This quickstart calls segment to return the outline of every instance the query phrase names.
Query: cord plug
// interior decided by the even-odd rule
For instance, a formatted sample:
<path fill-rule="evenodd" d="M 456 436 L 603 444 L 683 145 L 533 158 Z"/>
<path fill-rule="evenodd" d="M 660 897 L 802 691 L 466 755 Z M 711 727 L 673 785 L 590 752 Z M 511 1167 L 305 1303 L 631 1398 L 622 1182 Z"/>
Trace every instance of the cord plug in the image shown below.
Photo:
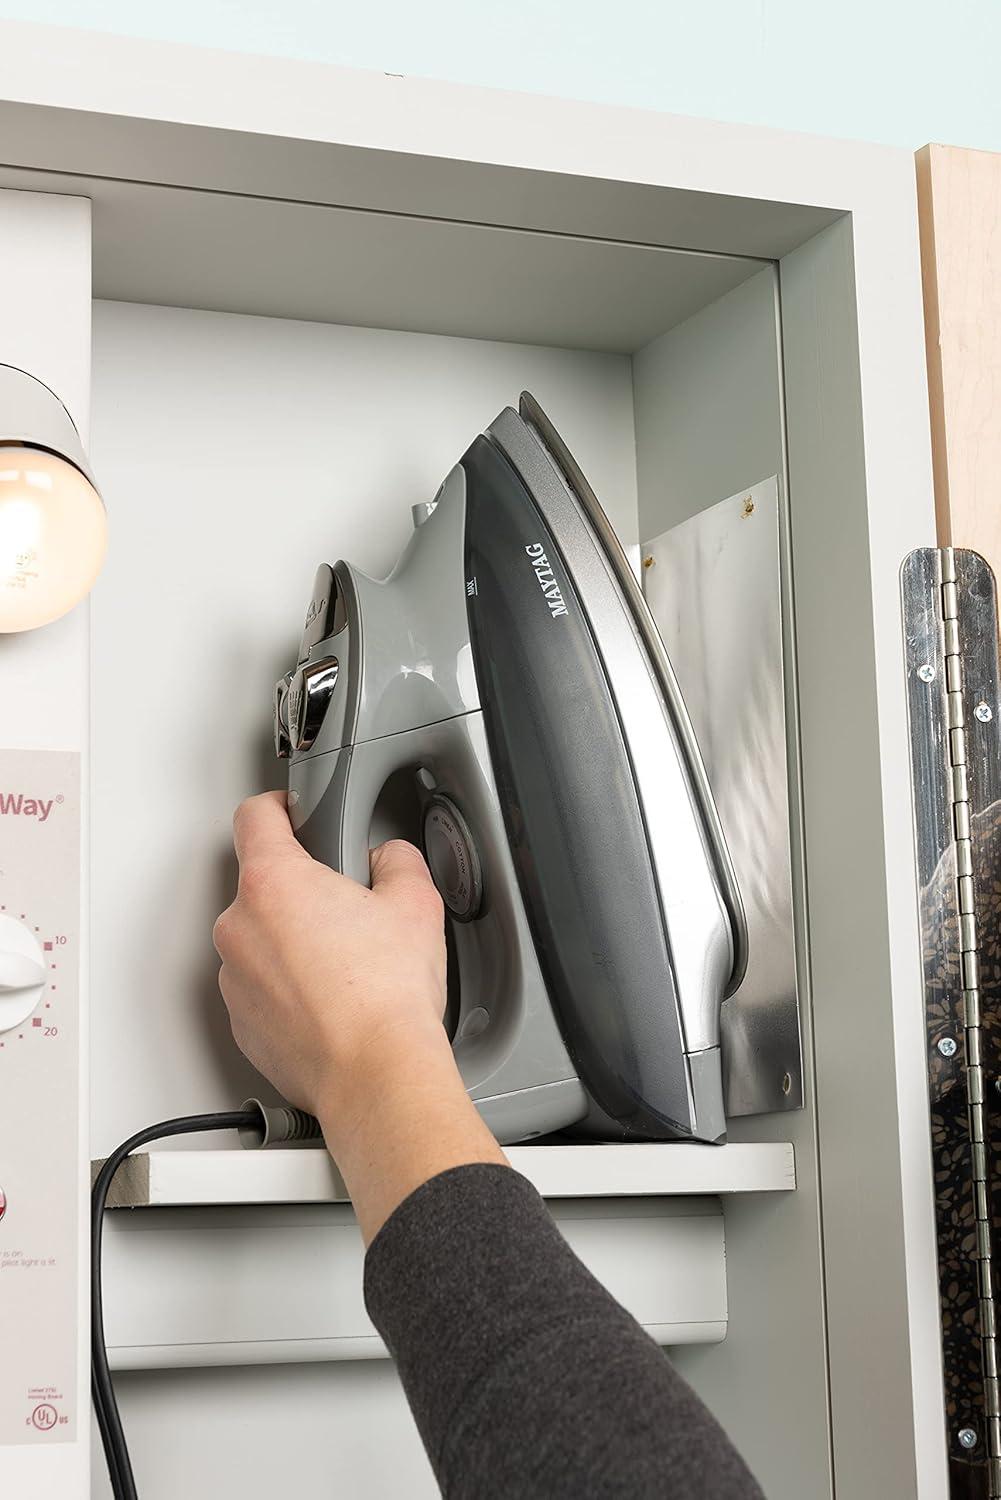
<path fill-rule="evenodd" d="M 321 1128 L 318 1120 L 306 1112 L 287 1105 L 267 1106 L 256 1099 L 249 1099 L 241 1107 L 243 1112 L 252 1112 L 256 1117 L 252 1124 L 241 1125 L 238 1131 L 239 1138 L 244 1149 L 259 1149 L 298 1141 L 317 1140 L 321 1138 Z"/>

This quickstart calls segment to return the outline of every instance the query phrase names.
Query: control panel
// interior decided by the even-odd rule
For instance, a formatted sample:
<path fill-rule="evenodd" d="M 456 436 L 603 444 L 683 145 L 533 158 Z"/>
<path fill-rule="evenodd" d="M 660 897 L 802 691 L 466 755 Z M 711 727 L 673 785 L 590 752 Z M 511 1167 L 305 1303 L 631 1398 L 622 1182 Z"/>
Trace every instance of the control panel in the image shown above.
<path fill-rule="evenodd" d="M 82 1238 L 79 1171 L 80 1095 L 79 1091 L 80 847 L 79 755 L 69 752 L 0 751 L 0 1331 L 0 1445 L 61 1443 L 75 1440 L 82 1414 L 76 1410 L 79 1331 L 78 1287 Z"/>

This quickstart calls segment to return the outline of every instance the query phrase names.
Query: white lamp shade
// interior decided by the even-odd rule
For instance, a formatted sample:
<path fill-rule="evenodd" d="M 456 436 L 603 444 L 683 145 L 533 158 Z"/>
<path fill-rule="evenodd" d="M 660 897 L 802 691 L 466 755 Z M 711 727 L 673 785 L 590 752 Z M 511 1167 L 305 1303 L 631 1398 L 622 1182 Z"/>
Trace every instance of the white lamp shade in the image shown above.
<path fill-rule="evenodd" d="M 106 514 L 100 496 L 79 468 L 54 453 L 38 448 L 0 444 L 0 633 L 23 631 L 55 621 L 75 606 L 91 590 L 105 555 L 107 537 Z"/>

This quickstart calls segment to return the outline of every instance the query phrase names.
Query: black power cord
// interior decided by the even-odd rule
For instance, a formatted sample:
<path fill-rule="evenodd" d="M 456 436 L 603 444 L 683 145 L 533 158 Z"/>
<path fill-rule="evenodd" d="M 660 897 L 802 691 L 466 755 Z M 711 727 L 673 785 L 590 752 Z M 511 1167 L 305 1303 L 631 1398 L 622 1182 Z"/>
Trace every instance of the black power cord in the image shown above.
<path fill-rule="evenodd" d="M 103 1163 L 93 1185 L 91 1216 L 91 1287 L 92 1295 L 91 1362 L 93 1402 L 115 1500 L 138 1500 L 134 1476 L 109 1369 L 104 1329 L 101 1268 L 103 1219 L 108 1193 L 115 1174 L 130 1154 L 141 1147 L 165 1138 L 204 1132 L 238 1129 L 257 1133 L 258 1139 L 266 1133 L 262 1125 L 263 1107 L 257 1105 L 240 1110 L 174 1118 L 146 1128 L 121 1144 Z M 282 1111 L 290 1115 L 298 1112 Z"/>

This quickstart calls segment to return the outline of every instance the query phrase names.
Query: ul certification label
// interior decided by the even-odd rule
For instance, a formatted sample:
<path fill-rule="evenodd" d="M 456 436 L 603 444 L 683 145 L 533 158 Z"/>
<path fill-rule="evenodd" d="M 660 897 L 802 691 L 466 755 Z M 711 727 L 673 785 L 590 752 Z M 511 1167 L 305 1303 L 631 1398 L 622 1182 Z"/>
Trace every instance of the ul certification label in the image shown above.
<path fill-rule="evenodd" d="M 76 753 L 0 751 L 0 1343 L 0 1445 L 60 1443 L 76 1439 L 79 1342 L 78 1280 L 81 1246 L 79 1150 L 79 872 L 80 850 L 79 757 Z"/>

